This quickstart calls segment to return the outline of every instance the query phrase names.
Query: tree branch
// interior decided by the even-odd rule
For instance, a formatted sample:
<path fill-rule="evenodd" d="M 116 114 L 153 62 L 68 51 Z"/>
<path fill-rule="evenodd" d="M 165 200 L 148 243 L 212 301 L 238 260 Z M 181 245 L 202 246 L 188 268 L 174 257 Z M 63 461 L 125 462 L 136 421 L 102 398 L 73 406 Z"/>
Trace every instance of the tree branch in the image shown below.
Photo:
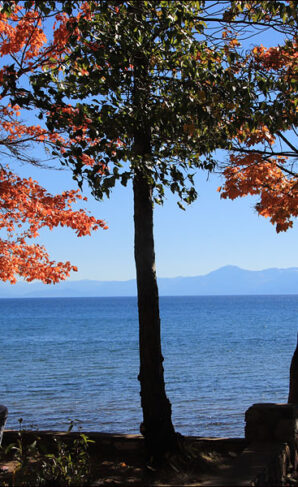
<path fill-rule="evenodd" d="M 276 132 L 279 137 L 293 150 L 296 154 L 298 154 L 298 150 L 284 135 L 279 131 L 277 132 Z"/>

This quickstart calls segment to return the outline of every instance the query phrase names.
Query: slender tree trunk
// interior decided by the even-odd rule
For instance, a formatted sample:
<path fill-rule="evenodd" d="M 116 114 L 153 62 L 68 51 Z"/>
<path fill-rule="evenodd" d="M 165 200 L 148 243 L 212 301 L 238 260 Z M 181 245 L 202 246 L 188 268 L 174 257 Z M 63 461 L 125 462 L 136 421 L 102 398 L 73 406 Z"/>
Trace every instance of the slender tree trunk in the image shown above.
<path fill-rule="evenodd" d="M 290 372 L 290 379 L 289 390 L 288 403 L 291 403 L 298 404 L 298 336 L 297 338 L 297 344 L 291 361 Z"/>
<path fill-rule="evenodd" d="M 149 454 L 157 458 L 161 458 L 165 452 L 175 449 L 177 440 L 171 418 L 171 405 L 166 395 L 163 371 L 163 358 L 161 350 L 159 303 L 155 266 L 155 259 L 153 229 L 153 214 L 152 191 L 147 179 L 138 171 L 134 178 L 133 186 L 134 194 L 135 255 L 138 297 L 139 325 L 140 370 L 139 379 L 141 386 L 141 403 L 143 411 L 143 422 L 141 426 L 141 430 L 144 436 Z"/>
<path fill-rule="evenodd" d="M 166 395 L 164 379 L 163 360 L 161 349 L 160 322 L 158 289 L 156 277 L 153 226 L 153 208 L 151 176 L 148 164 L 151 154 L 151 128 L 147 113 L 150 94 L 149 55 L 141 52 L 135 52 L 133 61 L 134 71 L 132 93 L 132 104 L 135 109 L 136 117 L 133 129 L 134 149 L 135 154 L 133 187 L 134 197 L 135 256 L 138 298 L 140 370 L 138 378 L 141 386 L 141 404 L 143 411 L 143 422 L 141 426 L 141 431 L 145 439 L 148 454 L 156 459 L 162 459 L 165 453 L 177 449 L 177 437 L 171 419 L 171 405 Z M 132 9 L 136 18 L 136 22 L 142 23 L 143 2 L 136 2 Z M 146 46 L 146 37 L 142 41 Z"/>

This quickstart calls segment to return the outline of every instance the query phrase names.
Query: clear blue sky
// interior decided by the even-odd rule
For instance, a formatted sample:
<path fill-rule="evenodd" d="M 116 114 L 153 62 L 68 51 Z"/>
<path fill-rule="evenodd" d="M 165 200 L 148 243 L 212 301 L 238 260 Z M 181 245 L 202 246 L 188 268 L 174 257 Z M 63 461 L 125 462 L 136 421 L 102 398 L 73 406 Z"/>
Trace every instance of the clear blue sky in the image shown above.
<path fill-rule="evenodd" d="M 206 181 L 206 173 L 201 173 L 196 177 L 199 199 L 184 212 L 179 209 L 173 196 L 169 193 L 164 206 L 155 206 L 155 235 L 157 272 L 160 277 L 188 276 L 203 274 L 225 265 L 230 264 L 253 270 L 271 267 L 298 267 L 297 245 L 298 237 L 298 225 L 284 233 L 278 234 L 268 220 L 258 216 L 254 209 L 254 199 L 249 197 L 231 201 L 221 200 L 216 190 L 221 181 L 217 175 L 211 175 Z M 97 202 L 90 196 L 86 206 L 96 217 L 106 219 L 110 230 L 99 230 L 90 237 L 77 238 L 72 230 L 66 229 L 42 230 L 40 241 L 45 244 L 52 257 L 58 260 L 69 260 L 79 267 L 79 272 L 71 274 L 71 280 L 85 279 L 106 280 L 124 280 L 136 277 L 133 256 L 133 207 L 131 186 L 124 188 L 119 185 L 114 190 L 110 199 L 103 202 Z M 16 170 L 21 175 L 34 177 L 51 192 L 57 192 L 76 187 L 70 172 L 39 169 L 23 165 Z M 88 186 L 84 194 L 88 195 Z"/>
<path fill-rule="evenodd" d="M 297 243 L 298 239 L 298 225 L 284 233 L 278 234 L 268 220 L 258 216 L 254 209 L 254 199 L 248 197 L 233 201 L 221 200 L 216 189 L 222 183 L 218 176 L 211 174 L 207 182 L 207 173 L 200 173 L 196 179 L 199 196 L 198 200 L 184 212 L 178 208 L 175 198 L 169 193 L 163 207 L 155 206 L 155 235 L 157 274 L 161 277 L 188 276 L 204 274 L 228 264 L 236 265 L 246 269 L 256 270 L 272 267 L 298 267 Z M 107 231 L 99 230 L 90 237 L 77 238 L 71 230 L 65 229 L 43 230 L 39 241 L 45 244 L 52 258 L 59 260 L 69 260 L 80 269 L 71 275 L 70 280 L 88 279 L 103 280 L 125 280 L 135 277 L 133 249 L 133 207 L 131 186 L 124 188 L 119 184 L 114 190 L 110 199 L 100 203 L 90 197 L 86 206 L 96 217 L 105 219 L 109 226 Z M 11 164 L 12 169 L 22 176 L 31 176 L 53 193 L 76 187 L 69 171 L 52 171 Z M 261 42 L 266 46 L 279 44 L 276 34 L 266 32 L 247 41 L 247 45 Z M 88 197 L 88 187 L 84 189 Z"/>

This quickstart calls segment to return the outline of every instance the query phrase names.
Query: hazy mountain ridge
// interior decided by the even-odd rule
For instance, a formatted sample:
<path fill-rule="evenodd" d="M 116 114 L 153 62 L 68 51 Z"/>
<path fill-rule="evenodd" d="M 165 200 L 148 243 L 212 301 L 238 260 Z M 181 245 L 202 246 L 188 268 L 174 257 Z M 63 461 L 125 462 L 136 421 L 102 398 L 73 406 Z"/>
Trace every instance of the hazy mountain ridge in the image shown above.
<path fill-rule="evenodd" d="M 204 275 L 187 277 L 159 278 L 158 282 L 160 295 L 223 295 L 268 294 L 298 294 L 298 267 L 294 267 L 285 269 L 273 268 L 257 271 L 245 270 L 235 266 L 226 266 Z M 37 297 L 83 297 L 136 296 L 136 283 L 133 279 L 126 281 L 94 281 L 90 280 L 72 281 L 66 281 L 50 286 L 38 282 L 28 283 L 19 282 L 13 286 L 7 283 L 0 282 L 0 298 Z"/>

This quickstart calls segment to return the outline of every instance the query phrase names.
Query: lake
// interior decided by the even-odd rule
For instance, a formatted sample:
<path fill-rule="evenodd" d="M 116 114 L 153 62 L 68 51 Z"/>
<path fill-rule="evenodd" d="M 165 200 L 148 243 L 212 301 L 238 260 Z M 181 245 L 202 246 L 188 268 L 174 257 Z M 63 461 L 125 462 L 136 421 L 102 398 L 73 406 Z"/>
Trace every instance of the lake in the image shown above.
<path fill-rule="evenodd" d="M 0 299 L 1 357 L 0 402 L 9 408 L 7 428 L 16 428 L 21 416 L 25 428 L 66 430 L 70 420 L 76 420 L 79 427 L 86 431 L 138 433 L 141 416 L 138 376 L 138 327 L 136 298 L 64 298 Z M 183 434 L 203 436 L 244 436 L 244 412 L 252 404 L 258 402 L 287 402 L 289 367 L 292 354 L 295 349 L 298 325 L 298 296 L 235 296 L 161 297 L 162 340 L 167 394 L 172 404 L 175 429 Z"/>

